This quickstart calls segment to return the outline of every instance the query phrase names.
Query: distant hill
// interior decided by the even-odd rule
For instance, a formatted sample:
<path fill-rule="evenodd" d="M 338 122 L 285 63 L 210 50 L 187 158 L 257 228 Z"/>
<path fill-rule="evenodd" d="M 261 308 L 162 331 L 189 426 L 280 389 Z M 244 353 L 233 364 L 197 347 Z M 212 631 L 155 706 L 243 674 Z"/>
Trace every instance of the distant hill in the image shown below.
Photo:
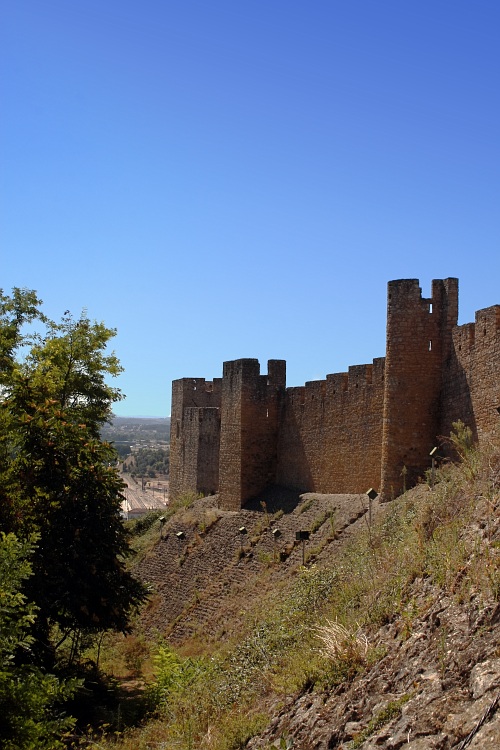
<path fill-rule="evenodd" d="M 120 443 L 126 442 L 135 443 L 139 442 L 152 443 L 169 443 L 170 437 L 170 417 L 165 418 L 129 417 L 114 416 L 111 424 L 105 426 L 101 432 L 102 438 L 111 442 Z"/>
<path fill-rule="evenodd" d="M 142 424 L 146 425 L 157 424 L 163 424 L 167 423 L 170 424 L 170 417 L 133 417 L 121 416 L 113 415 L 113 424 L 118 426 L 127 425 L 138 425 Z"/>

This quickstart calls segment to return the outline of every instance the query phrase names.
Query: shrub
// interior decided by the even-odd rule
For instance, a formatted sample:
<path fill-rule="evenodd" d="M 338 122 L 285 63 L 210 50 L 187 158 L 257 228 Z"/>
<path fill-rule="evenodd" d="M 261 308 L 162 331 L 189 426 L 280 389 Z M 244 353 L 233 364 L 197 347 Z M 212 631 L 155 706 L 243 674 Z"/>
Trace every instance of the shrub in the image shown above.
<path fill-rule="evenodd" d="M 360 665 L 365 663 L 368 650 L 368 640 L 365 634 L 361 631 L 359 627 L 356 630 L 348 628 L 338 622 L 327 621 L 325 625 L 319 626 L 316 630 L 317 636 L 323 645 L 321 650 L 324 655 L 333 661 L 343 661 L 353 665 Z"/>
<path fill-rule="evenodd" d="M 182 657 L 166 644 L 161 644 L 153 658 L 155 681 L 150 689 L 150 698 L 155 705 L 168 701 L 175 693 L 181 693 L 188 687 L 202 671 L 201 664 L 193 659 Z"/>
<path fill-rule="evenodd" d="M 2 531 L 0 538 L 0 701 L 3 710 L 0 719 L 0 746 L 6 750 L 31 750 L 35 748 L 54 750 L 65 747 L 63 739 L 76 722 L 73 718 L 65 716 L 62 708 L 64 703 L 72 697 L 80 683 L 74 679 L 63 684 L 54 674 L 48 674 L 29 662 L 30 650 L 34 641 L 31 630 L 36 618 L 36 607 L 27 601 L 22 589 L 24 581 L 32 575 L 32 566 L 29 560 L 34 546 L 33 542 L 20 542 L 14 534 L 5 535 Z"/>

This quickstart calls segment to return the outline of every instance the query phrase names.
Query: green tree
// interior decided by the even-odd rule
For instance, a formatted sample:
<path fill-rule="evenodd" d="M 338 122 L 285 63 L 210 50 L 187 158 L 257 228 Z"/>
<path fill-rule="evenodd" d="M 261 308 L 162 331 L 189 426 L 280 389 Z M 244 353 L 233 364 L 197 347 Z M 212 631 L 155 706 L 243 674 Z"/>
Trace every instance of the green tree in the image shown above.
<path fill-rule="evenodd" d="M 61 737 L 72 728 L 75 720 L 62 714 L 62 703 L 72 696 L 77 686 L 76 681 L 60 682 L 54 675 L 44 673 L 27 659 L 33 642 L 33 637 L 30 632 L 36 617 L 36 608 L 22 592 L 23 583 L 33 574 L 28 558 L 33 552 L 33 545 L 29 541 L 21 542 L 12 534 L 0 533 L 0 745 L 7 750 L 33 750 L 40 748 L 51 750 L 65 747 Z"/>
<path fill-rule="evenodd" d="M 73 641 L 72 655 L 77 654 L 81 636 L 109 629 L 126 631 L 132 612 L 145 600 L 145 588 L 126 570 L 125 559 L 129 553 L 128 538 L 120 517 L 122 483 L 116 469 L 116 455 L 110 444 L 100 440 L 100 429 L 111 417 L 112 404 L 122 397 L 119 390 L 110 386 L 106 380 L 122 371 L 114 354 L 106 354 L 107 345 L 116 332 L 88 319 L 85 313 L 76 321 L 66 312 L 59 324 L 49 320 L 40 312 L 40 304 L 34 293 L 15 289 L 12 297 L 0 296 L 0 354 L 2 361 L 0 412 L 0 496 L 3 501 L 0 513 L 0 526 L 24 539 L 35 532 L 39 539 L 33 558 L 33 575 L 26 584 L 27 595 L 37 605 L 36 644 L 46 663 L 54 657 L 54 631 L 61 644 L 67 637 Z M 37 326 L 30 331 L 29 326 L 33 321 Z"/>
<path fill-rule="evenodd" d="M 134 455 L 135 473 L 153 478 L 158 474 L 169 474 L 169 450 L 164 449 L 146 448 L 140 448 Z"/>
<path fill-rule="evenodd" d="M 122 460 L 126 458 L 131 454 L 131 443 L 121 442 L 119 443 L 114 441 L 113 445 L 118 455 Z"/>
<path fill-rule="evenodd" d="M 17 514 L 14 498 L 16 491 L 7 470 L 14 454 L 14 447 L 12 443 L 11 416 L 7 403 L 7 398 L 16 373 L 18 354 L 30 346 L 36 335 L 31 331 L 25 332 L 25 327 L 34 321 L 44 322 L 44 317 L 40 310 L 40 302 L 35 292 L 16 288 L 11 297 L 7 296 L 0 289 L 0 528 L 9 528 L 14 525 Z"/>

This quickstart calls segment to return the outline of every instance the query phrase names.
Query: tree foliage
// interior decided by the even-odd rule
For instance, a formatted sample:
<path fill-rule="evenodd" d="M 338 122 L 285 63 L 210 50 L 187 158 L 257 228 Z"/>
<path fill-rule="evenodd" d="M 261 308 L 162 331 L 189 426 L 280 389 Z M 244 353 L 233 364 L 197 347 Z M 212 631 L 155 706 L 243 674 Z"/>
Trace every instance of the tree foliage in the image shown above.
<path fill-rule="evenodd" d="M 132 470 L 136 475 L 152 478 L 156 477 L 157 474 L 168 475 L 169 471 L 169 450 L 161 448 L 152 448 L 144 447 L 136 451 L 133 456 Z"/>
<path fill-rule="evenodd" d="M 41 748 L 52 750 L 66 747 L 60 738 L 73 727 L 74 721 L 62 713 L 62 703 L 72 696 L 77 686 L 76 681 L 60 682 L 55 675 L 45 673 L 28 659 L 34 639 L 30 631 L 36 619 L 36 608 L 22 592 L 23 583 L 33 574 L 29 558 L 33 551 L 33 546 L 29 541 L 21 542 L 12 534 L 0 534 L 0 745 L 7 750 L 33 750 Z"/>
<path fill-rule="evenodd" d="M 100 440 L 100 429 L 111 417 L 112 404 L 122 397 L 120 391 L 107 383 L 122 370 L 115 354 L 107 354 L 107 347 L 115 331 L 88 319 L 85 313 L 76 320 L 67 311 L 59 323 L 47 319 L 34 292 L 16 289 L 11 296 L 0 295 L 0 529 L 15 533 L 22 541 L 37 533 L 38 542 L 32 558 L 33 574 L 25 583 L 25 590 L 38 609 L 35 648 L 44 659 L 54 659 L 57 631 L 59 642 L 70 636 L 76 645 L 81 635 L 110 629 L 126 631 L 132 611 L 145 599 L 144 587 L 126 570 L 125 559 L 129 553 L 128 538 L 120 518 L 122 483 L 115 468 L 116 454 L 110 445 Z"/>

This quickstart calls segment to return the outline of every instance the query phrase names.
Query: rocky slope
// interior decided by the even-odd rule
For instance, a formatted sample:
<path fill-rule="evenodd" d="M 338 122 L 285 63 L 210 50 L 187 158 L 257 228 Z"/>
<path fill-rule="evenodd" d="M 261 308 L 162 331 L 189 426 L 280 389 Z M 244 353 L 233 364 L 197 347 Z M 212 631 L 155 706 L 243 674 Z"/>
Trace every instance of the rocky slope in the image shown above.
<path fill-rule="evenodd" d="M 366 648 L 353 656 L 353 668 L 344 680 L 305 679 L 296 694 L 274 688 L 273 676 L 288 656 L 284 653 L 271 665 L 261 688 L 245 699 L 249 715 L 265 714 L 270 721 L 250 739 L 214 740 L 216 732 L 199 733 L 198 750 L 291 748 L 303 750 L 373 750 L 377 748 L 420 750 L 458 750 L 500 747 L 500 453 L 496 451 L 478 458 L 473 452 L 461 467 L 444 469 L 434 490 L 423 483 L 393 503 L 374 504 L 369 515 L 366 497 L 272 494 L 237 514 L 218 511 L 215 498 L 204 498 L 172 518 L 137 570 L 154 587 L 153 601 L 143 617 L 143 628 L 150 634 L 161 632 L 181 647 L 204 644 L 200 651 L 210 653 L 222 640 L 234 637 L 265 596 L 278 598 L 298 573 L 304 560 L 318 569 L 338 567 L 338 586 L 345 586 L 356 573 L 342 559 L 343 552 L 362 540 L 353 553 L 372 561 L 377 570 L 364 567 L 365 587 L 351 593 Z M 296 531 L 307 528 L 312 533 L 305 549 L 295 539 Z M 216 712 L 213 721 L 230 724 L 235 705 L 227 716 Z M 340 661 L 350 662 L 339 644 Z M 333 608 L 336 593 L 333 589 L 328 607 Z M 327 610 L 317 615 L 324 624 Z M 161 747 L 173 747 L 166 738 Z"/>
<path fill-rule="evenodd" d="M 500 711 L 497 712 L 500 694 L 500 605 L 485 605 L 473 600 L 467 607 L 457 604 L 452 596 L 442 595 L 420 580 L 414 587 L 415 604 L 426 611 L 411 623 L 411 634 L 407 635 L 401 620 L 386 626 L 375 635 L 373 644 L 383 647 L 387 655 L 351 683 L 340 686 L 331 692 L 306 691 L 293 697 L 281 708 L 276 707 L 276 715 L 265 733 L 249 742 L 248 749 L 267 748 L 282 738 L 291 747 L 310 750 L 357 747 L 366 750 L 378 748 L 420 750 L 463 748 L 500 748 Z"/>

